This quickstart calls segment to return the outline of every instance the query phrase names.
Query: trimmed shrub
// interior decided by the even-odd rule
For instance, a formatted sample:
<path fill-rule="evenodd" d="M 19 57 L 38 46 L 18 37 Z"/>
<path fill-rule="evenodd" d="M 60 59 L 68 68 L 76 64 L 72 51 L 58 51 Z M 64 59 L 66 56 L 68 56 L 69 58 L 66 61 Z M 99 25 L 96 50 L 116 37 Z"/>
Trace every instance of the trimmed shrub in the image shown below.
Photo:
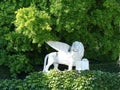
<path fill-rule="evenodd" d="M 73 71 L 66 71 L 60 72 L 62 71 L 57 71 L 55 72 L 54 70 L 52 71 L 48 74 L 49 81 L 48 86 L 49 87 L 53 90 L 71 90 L 72 89 L 72 85 L 75 81 L 79 75 L 77 72 Z"/>
<path fill-rule="evenodd" d="M 85 71 L 84 73 L 83 71 L 75 81 L 73 85 L 73 90 L 118 90 L 119 89 L 120 81 L 120 76 L 119 78 L 117 74 L 107 73 L 109 72 L 95 71 Z"/>
<path fill-rule="evenodd" d="M 33 73 L 32 73 L 25 78 L 24 80 L 25 84 L 24 83 L 23 87 L 26 87 L 27 90 L 30 90 L 28 89 L 33 90 L 43 90 L 41 89 L 45 90 L 49 89 L 47 85 L 48 83 L 48 78 L 46 73 L 39 72 L 35 72 Z"/>
<path fill-rule="evenodd" d="M 32 73 L 29 75 L 23 80 L 1 80 L 0 83 L 0 89 L 3 90 L 35 90 L 119 90 L 120 88 L 120 75 L 118 74 L 106 72 L 98 71 L 81 71 L 81 73 L 79 73 L 76 71 L 55 71 L 53 70 L 48 73 L 36 72 Z"/>
<path fill-rule="evenodd" d="M 22 80 L 17 80 L 13 79 L 15 80 L 0 80 L 0 90 L 20 90 L 16 88 L 20 88 L 21 87 L 23 83 L 22 84 Z"/>

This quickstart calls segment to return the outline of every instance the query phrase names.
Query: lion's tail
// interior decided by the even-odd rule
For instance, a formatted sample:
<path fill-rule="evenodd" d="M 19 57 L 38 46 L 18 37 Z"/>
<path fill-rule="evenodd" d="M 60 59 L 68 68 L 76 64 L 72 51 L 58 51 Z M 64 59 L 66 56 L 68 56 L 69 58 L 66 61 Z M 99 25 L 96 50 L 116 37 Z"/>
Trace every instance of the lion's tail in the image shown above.
<path fill-rule="evenodd" d="M 44 59 L 44 63 L 43 72 L 45 72 L 46 64 L 48 56 L 47 54 Z"/>

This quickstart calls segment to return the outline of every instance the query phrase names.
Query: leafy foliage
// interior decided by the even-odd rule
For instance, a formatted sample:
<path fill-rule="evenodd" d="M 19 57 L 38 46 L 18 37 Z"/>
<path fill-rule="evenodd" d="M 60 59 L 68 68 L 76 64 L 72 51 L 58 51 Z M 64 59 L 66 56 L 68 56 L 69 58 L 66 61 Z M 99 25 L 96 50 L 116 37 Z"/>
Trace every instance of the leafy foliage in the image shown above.
<path fill-rule="evenodd" d="M 19 73 L 24 72 L 29 72 L 35 68 L 38 65 L 42 64 L 44 55 L 52 50 L 49 48 L 43 43 L 49 40 L 57 40 L 65 42 L 69 44 L 76 40 L 80 41 L 84 44 L 85 48 L 85 57 L 92 61 L 109 62 L 115 62 L 117 59 L 119 55 L 120 49 L 119 45 L 120 45 L 119 35 L 120 33 L 119 29 L 120 19 L 120 4 L 119 0 L 75 0 L 21 0 L 2 0 L 4 1 L 0 1 L 0 22 L 1 20 L 0 27 L 0 67 L 4 66 L 8 68 L 9 68 L 10 72 L 13 76 Z M 24 65 L 28 65 L 29 70 L 23 69 L 27 66 Z M 16 69 L 16 67 L 21 66 L 19 65 L 23 64 L 23 66 Z M 24 62 L 27 61 L 27 63 Z M 10 59 L 12 58 L 13 60 Z"/>
<path fill-rule="evenodd" d="M 54 0 L 49 0 L 51 1 L 46 1 L 42 2 L 43 8 L 35 2 L 34 5 L 36 5 L 37 9 L 35 11 L 35 7 L 31 8 L 30 6 L 28 12 L 27 10 L 28 8 L 21 9 L 17 11 L 21 13 L 16 15 L 16 25 L 19 30 L 25 32 L 22 34 L 27 34 L 29 38 L 32 38 L 32 42 L 34 43 L 38 43 L 38 46 L 41 46 L 45 41 L 50 40 L 58 39 L 62 41 L 70 43 L 76 40 L 81 41 L 82 41 L 86 49 L 86 53 L 85 56 L 91 59 L 102 61 L 103 60 L 109 61 L 116 60 L 118 56 L 120 50 L 119 45 L 120 44 L 119 39 L 118 32 L 120 19 L 119 18 L 120 11 L 119 10 L 119 4 L 117 1 L 113 0 L 110 2 L 107 0 L 103 1 L 91 0 L 87 1 L 83 0 L 76 1 L 72 0 L 66 1 L 62 0 L 58 1 Z M 38 14 L 37 13 L 41 13 L 44 12 L 48 15 L 46 21 L 43 14 L 43 16 L 38 15 L 41 17 L 45 20 L 42 21 L 34 18 Z M 46 31 L 49 28 L 51 31 L 43 33 L 44 34 L 40 33 L 44 31 L 40 31 L 43 26 Z M 21 17 L 20 15 L 22 13 L 22 17 L 26 16 L 31 18 L 29 20 Z M 47 23 L 47 25 L 43 24 L 42 26 L 37 25 L 41 23 Z M 37 14 L 36 15 L 30 16 L 33 15 L 28 13 L 32 13 L 32 12 Z M 20 26 L 17 26 L 17 22 L 18 24 Z M 24 26 L 24 31 L 22 29 Z M 23 13 L 27 13 L 26 15 Z M 112 55 L 109 54 L 113 53 L 112 54 Z M 110 57 L 110 59 L 107 58 Z"/>
<path fill-rule="evenodd" d="M 16 31 L 19 33 L 23 33 L 21 34 L 28 36 L 31 40 L 32 38 L 32 43 L 38 43 L 38 46 L 41 46 L 41 43 L 43 43 L 47 40 L 50 40 L 51 36 L 51 35 L 49 31 L 51 30 L 50 23 L 50 16 L 44 11 L 39 11 L 33 6 L 30 7 L 21 9 L 20 9 L 15 13 L 17 13 L 16 16 L 15 24 L 17 28 L 16 27 Z"/>
<path fill-rule="evenodd" d="M 25 55 L 17 54 L 19 55 L 14 55 L 8 56 L 8 61 L 6 60 L 7 63 L 5 63 L 9 65 L 6 65 L 10 68 L 10 72 L 13 73 L 13 74 L 15 78 L 16 74 L 22 72 L 20 71 L 26 72 L 31 71 L 33 67 L 30 65 L 28 57 L 27 59 Z"/>
<path fill-rule="evenodd" d="M 25 70 L 26 71 L 24 72 L 31 71 L 31 69 L 29 67 L 31 67 L 30 63 L 29 65 L 28 64 L 28 62 L 29 62 L 26 56 L 21 53 L 22 51 L 24 52 L 32 49 L 31 45 L 30 44 L 31 41 L 26 37 L 21 34 L 21 35 L 14 32 L 15 28 L 14 24 L 13 23 L 15 19 L 15 14 L 14 12 L 19 8 L 24 6 L 28 6 L 30 3 L 31 2 L 26 3 L 22 3 L 24 2 L 20 0 L 2 0 L 4 1 L 0 1 L 0 19 L 1 23 L 0 24 L 0 68 L 2 69 L 6 69 L 3 67 L 9 68 L 5 70 L 7 71 L 5 72 L 10 72 L 12 76 L 16 76 L 17 73 L 21 73 L 20 72 Z M 27 65 L 29 66 L 27 67 L 26 69 L 22 68 L 27 66 L 24 65 L 26 64 Z M 25 63 L 22 62 L 26 61 L 25 62 Z M 30 69 L 27 69 L 28 67 Z M 27 64 L 26 62 L 27 60 Z M 2 71 L 1 73 L 3 73 Z M 23 42 L 20 42 L 21 41 Z"/>
<path fill-rule="evenodd" d="M 32 73 L 25 78 L 24 80 L 0 80 L 0 89 L 9 90 L 7 89 L 12 90 L 18 89 L 21 90 L 62 90 L 60 89 L 65 90 L 118 90 L 120 85 L 120 78 L 118 74 L 110 73 L 99 71 L 83 71 L 80 73 L 79 73 L 75 71 L 62 71 L 64 72 L 57 71 L 53 71 L 53 70 L 49 72 L 51 73 L 46 73 L 38 72 L 40 73 L 36 72 Z"/>
<path fill-rule="evenodd" d="M 28 51 L 32 51 L 33 49 L 32 45 L 31 44 L 31 40 L 27 37 L 26 36 L 15 32 L 10 32 L 12 33 L 6 34 L 5 38 L 7 42 L 8 41 L 9 42 L 7 48 L 6 49 L 12 52 L 21 52 L 22 51 L 23 52 Z"/>

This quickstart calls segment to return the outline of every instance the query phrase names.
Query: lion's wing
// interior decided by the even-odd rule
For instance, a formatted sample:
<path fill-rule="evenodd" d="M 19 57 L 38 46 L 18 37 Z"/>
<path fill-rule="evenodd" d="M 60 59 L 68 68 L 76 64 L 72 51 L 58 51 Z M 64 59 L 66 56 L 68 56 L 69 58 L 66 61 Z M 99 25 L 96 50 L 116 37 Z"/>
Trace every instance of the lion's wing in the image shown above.
<path fill-rule="evenodd" d="M 69 48 L 70 50 L 70 45 L 67 44 L 62 42 L 54 41 L 47 41 L 49 42 L 45 42 L 54 49 L 61 52 L 61 51 L 64 52 L 68 52 Z"/>

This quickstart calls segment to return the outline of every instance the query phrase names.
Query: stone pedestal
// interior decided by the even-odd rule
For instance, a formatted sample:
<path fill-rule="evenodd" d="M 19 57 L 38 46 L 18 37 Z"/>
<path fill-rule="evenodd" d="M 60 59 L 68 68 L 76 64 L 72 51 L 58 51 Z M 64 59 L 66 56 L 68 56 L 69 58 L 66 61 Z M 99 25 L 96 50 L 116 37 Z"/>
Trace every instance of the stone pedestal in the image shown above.
<path fill-rule="evenodd" d="M 80 61 L 76 61 L 76 70 L 89 70 L 89 61 L 87 59 L 83 59 Z"/>

